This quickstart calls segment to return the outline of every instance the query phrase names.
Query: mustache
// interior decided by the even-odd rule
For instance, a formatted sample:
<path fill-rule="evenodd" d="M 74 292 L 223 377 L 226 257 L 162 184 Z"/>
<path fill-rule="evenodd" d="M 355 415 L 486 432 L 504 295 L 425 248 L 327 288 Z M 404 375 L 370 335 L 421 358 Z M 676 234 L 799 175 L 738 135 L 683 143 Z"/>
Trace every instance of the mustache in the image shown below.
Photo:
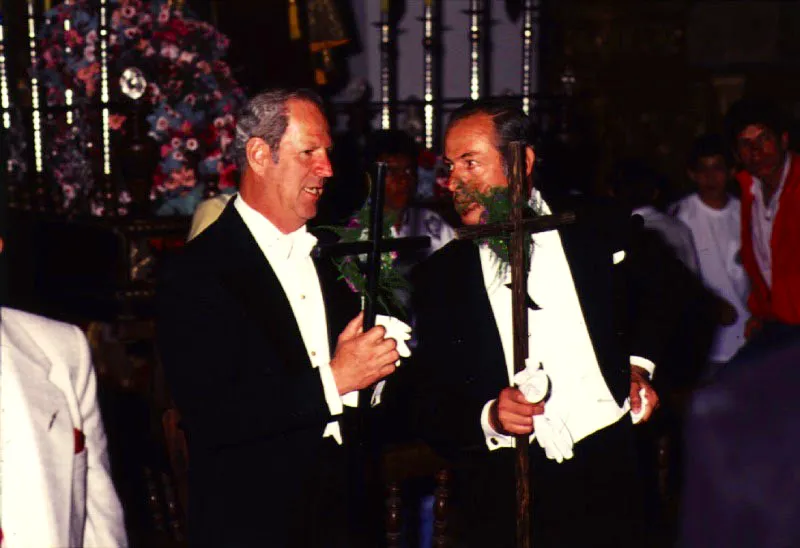
<path fill-rule="evenodd" d="M 453 197 L 454 208 L 458 214 L 463 214 L 479 205 L 477 197 L 479 193 L 475 190 L 463 180 L 457 179 L 454 184 Z"/>

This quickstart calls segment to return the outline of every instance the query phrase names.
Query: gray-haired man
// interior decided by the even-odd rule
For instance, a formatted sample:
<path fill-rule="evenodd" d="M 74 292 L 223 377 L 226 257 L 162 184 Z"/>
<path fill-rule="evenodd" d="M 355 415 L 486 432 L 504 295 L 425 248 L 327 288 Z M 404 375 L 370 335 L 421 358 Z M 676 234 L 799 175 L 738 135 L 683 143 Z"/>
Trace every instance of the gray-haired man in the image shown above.
<path fill-rule="evenodd" d="M 251 100 L 238 121 L 234 148 L 242 173 L 239 195 L 232 199 L 216 222 L 185 246 L 166 271 L 160 291 L 159 345 L 170 388 L 184 421 L 190 455 L 189 516 L 190 540 L 193 545 L 234 546 L 359 546 L 363 541 L 363 515 L 356 515 L 362 482 L 355 478 L 362 446 L 355 417 L 369 396 L 358 392 L 393 372 L 398 355 L 395 343 L 380 326 L 363 333 L 359 302 L 329 261 L 317 262 L 308 255 L 316 240 L 304 225 L 317 214 L 317 204 L 332 170 L 327 153 L 332 141 L 318 97 L 311 92 L 278 90 L 260 94 Z"/>

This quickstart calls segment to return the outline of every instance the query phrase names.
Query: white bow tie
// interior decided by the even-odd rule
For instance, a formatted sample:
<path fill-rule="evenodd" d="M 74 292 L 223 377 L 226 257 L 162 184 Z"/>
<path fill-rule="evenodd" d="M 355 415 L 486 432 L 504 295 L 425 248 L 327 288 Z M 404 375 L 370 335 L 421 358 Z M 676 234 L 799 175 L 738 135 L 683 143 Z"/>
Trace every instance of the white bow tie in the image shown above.
<path fill-rule="evenodd" d="M 318 241 L 317 238 L 308 232 L 301 232 L 294 235 L 289 241 L 288 260 L 294 260 L 303 259 L 309 256 L 312 250 Z"/>

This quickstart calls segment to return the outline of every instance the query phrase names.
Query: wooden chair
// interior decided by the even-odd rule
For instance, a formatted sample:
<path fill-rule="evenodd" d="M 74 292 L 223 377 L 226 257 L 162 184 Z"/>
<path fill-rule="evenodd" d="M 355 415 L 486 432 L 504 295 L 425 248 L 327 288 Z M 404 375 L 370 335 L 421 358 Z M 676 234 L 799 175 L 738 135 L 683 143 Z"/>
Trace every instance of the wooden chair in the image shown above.
<path fill-rule="evenodd" d="M 448 534 L 449 486 L 450 473 L 446 461 L 434 453 L 427 445 L 419 442 L 392 447 L 385 451 L 382 460 L 382 473 L 387 494 L 385 526 L 387 548 L 398 548 L 402 545 L 403 531 L 403 500 L 402 485 L 410 480 L 429 478 L 434 478 L 435 482 L 433 511 L 434 515 L 432 546 L 436 548 L 444 548 L 450 545 Z M 414 546 L 410 541 L 405 545 Z"/>
<path fill-rule="evenodd" d="M 184 524 L 186 519 L 186 511 L 188 507 L 188 450 L 184 433 L 180 425 L 181 419 L 180 414 L 174 406 L 165 410 L 162 415 L 162 426 L 165 444 L 174 480 L 178 507 L 176 513 Z"/>

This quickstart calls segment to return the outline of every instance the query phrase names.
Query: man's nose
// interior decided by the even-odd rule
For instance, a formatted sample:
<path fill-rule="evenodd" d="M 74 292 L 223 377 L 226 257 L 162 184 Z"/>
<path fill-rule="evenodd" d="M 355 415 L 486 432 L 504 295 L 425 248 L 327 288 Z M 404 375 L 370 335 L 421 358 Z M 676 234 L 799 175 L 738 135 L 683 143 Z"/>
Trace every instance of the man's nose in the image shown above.
<path fill-rule="evenodd" d="M 454 168 L 449 172 L 446 185 L 447 189 L 451 192 L 455 192 L 459 186 L 458 181 L 456 177 L 456 172 Z"/>
<path fill-rule="evenodd" d="M 323 151 L 322 156 L 316 164 L 314 174 L 319 177 L 325 178 L 333 176 L 333 171 L 327 151 Z"/>

